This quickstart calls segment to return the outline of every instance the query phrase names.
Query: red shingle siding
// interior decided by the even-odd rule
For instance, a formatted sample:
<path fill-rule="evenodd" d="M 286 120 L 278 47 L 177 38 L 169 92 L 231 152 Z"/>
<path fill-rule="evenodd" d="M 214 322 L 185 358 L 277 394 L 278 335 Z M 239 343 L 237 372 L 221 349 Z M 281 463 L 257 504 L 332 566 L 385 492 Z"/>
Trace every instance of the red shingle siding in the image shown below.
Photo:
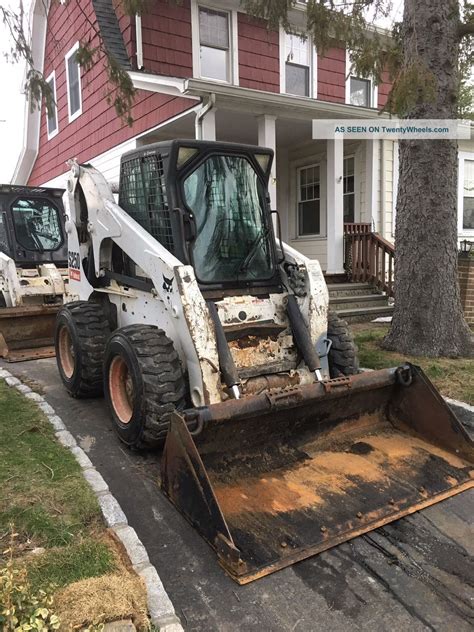
<path fill-rule="evenodd" d="M 52 3 L 49 16 L 45 60 L 45 75 L 48 76 L 54 69 L 56 78 L 59 133 L 49 141 L 47 137 L 45 107 L 41 114 L 39 151 L 28 184 L 40 184 L 58 176 L 66 170 L 65 163 L 69 158 L 76 157 L 81 161 L 86 161 L 147 130 L 195 105 L 191 100 L 139 91 L 132 112 L 134 123 L 132 127 L 125 125 L 117 116 L 113 106 L 107 103 L 106 96 L 109 91 L 104 61 L 98 61 L 87 73 L 81 68 L 82 114 L 69 124 L 68 115 L 66 77 L 64 56 L 77 40 L 90 35 L 90 27 L 77 3 L 68 4 Z M 81 2 L 82 9 L 94 23 L 95 15 L 90 2 Z M 97 46 L 97 36 L 92 36 L 92 46 Z"/>
<path fill-rule="evenodd" d="M 184 78 L 193 77 L 192 62 L 191 13 L 189 0 L 184 0 L 183 4 L 177 5 L 160 0 L 150 4 L 150 11 L 142 16 L 142 28 L 144 67 L 146 71 L 159 74 Z"/>
<path fill-rule="evenodd" d="M 255 19 L 238 12 L 238 39 L 239 61 L 239 84 L 244 87 L 280 93 L 279 62 L 279 35 L 277 31 L 269 30 L 264 21 Z"/>
<path fill-rule="evenodd" d="M 334 47 L 326 51 L 324 57 L 318 56 L 318 100 L 345 103 L 345 96 L 346 52 L 344 48 Z"/>
<path fill-rule="evenodd" d="M 383 108 L 386 104 L 388 97 L 392 87 L 392 84 L 389 79 L 389 74 L 385 71 L 382 75 L 382 83 L 379 84 L 378 89 L 378 107 L 379 109 Z"/>

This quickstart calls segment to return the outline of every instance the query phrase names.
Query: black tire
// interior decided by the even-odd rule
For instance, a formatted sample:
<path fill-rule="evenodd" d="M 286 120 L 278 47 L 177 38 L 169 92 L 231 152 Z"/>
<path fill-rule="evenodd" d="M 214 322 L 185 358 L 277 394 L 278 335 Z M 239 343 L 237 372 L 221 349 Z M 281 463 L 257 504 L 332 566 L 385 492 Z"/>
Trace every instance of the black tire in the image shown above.
<path fill-rule="evenodd" d="M 107 344 L 104 363 L 104 393 L 112 414 L 115 427 L 120 439 L 130 447 L 138 449 L 162 447 L 168 431 L 170 415 L 176 410 L 184 409 L 186 402 L 186 393 L 185 382 L 179 357 L 172 342 L 163 331 L 154 326 L 144 325 L 130 325 L 117 330 L 110 337 Z"/>
<path fill-rule="evenodd" d="M 99 304 L 87 301 L 78 301 L 64 305 L 57 315 L 55 333 L 55 344 L 57 364 L 61 379 L 69 394 L 77 398 L 97 397 L 103 394 L 103 361 L 107 338 L 110 334 L 110 326 L 103 309 Z"/>
<path fill-rule="evenodd" d="M 331 340 L 332 344 L 328 357 L 330 375 L 331 379 L 343 375 L 353 375 L 359 373 L 358 349 L 355 343 L 347 322 L 342 319 L 334 312 L 328 312 L 328 328 L 327 337 Z"/>

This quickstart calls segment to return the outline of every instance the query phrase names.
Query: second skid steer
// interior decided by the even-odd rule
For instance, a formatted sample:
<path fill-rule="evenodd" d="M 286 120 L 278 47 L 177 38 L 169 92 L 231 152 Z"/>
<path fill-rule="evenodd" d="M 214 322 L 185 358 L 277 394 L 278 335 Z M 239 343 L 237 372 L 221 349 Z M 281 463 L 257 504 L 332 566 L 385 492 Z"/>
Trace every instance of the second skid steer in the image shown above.
<path fill-rule="evenodd" d="M 54 356 L 53 335 L 56 315 L 63 302 L 68 277 L 67 258 L 67 249 L 64 230 L 64 218 L 62 201 L 63 189 L 9 185 L 0 185 L 0 356 L 9 361 L 17 361 Z"/>
<path fill-rule="evenodd" d="M 120 440 L 136 449 L 163 446 L 161 490 L 215 550 L 223 567 L 238 583 L 246 583 L 473 486 L 474 447 L 464 430 L 422 371 L 413 365 L 359 374 L 357 352 L 346 324 L 328 310 L 328 293 L 320 266 L 286 245 L 275 235 L 267 188 L 273 155 L 269 149 L 204 141 L 176 140 L 143 147 L 122 156 L 118 205 L 104 177 L 91 166 L 72 163 L 65 203 L 71 301 L 58 314 L 55 339 L 59 372 L 67 391 L 76 398 L 104 393 Z"/>

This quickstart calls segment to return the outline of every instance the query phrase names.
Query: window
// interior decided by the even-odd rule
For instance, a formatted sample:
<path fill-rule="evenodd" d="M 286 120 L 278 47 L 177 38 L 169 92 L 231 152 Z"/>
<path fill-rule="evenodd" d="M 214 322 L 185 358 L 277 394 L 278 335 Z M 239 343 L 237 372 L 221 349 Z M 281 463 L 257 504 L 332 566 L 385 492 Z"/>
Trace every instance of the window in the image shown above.
<path fill-rule="evenodd" d="M 213 283 L 239 281 L 267 280 L 273 276 L 274 266 L 271 244 L 269 237 L 270 229 L 265 220 L 265 193 L 263 185 L 251 163 L 245 157 L 225 155 L 212 155 L 196 168 L 184 181 L 183 189 L 186 206 L 193 212 L 196 222 L 196 238 L 193 244 L 192 256 L 197 278 L 204 283 Z"/>
<path fill-rule="evenodd" d="M 355 219 L 355 161 L 354 157 L 348 157 L 344 159 L 343 182 L 343 193 L 344 215 L 344 223 L 354 223 Z"/>
<path fill-rule="evenodd" d="M 208 8 L 203 7 L 199 7 L 199 32 L 200 54 L 200 75 L 206 78 L 229 82 L 231 77 L 230 58 L 230 42 L 229 13 Z"/>
<path fill-rule="evenodd" d="M 46 81 L 49 86 L 51 90 L 51 96 L 53 101 L 52 106 L 52 111 L 48 113 L 48 109 L 46 107 L 47 129 L 47 135 L 48 139 L 53 138 L 57 134 L 58 130 L 57 102 L 56 94 L 56 90 L 55 73 L 53 72 L 47 79 Z"/>
<path fill-rule="evenodd" d="M 371 107 L 371 81 L 366 79 L 362 79 L 355 77 L 350 76 L 350 104 L 353 105 L 367 107 Z"/>
<path fill-rule="evenodd" d="M 321 234 L 321 203 L 320 180 L 320 169 L 319 165 L 312 165 L 298 169 L 298 236 L 315 235 Z"/>
<path fill-rule="evenodd" d="M 303 39 L 300 35 L 286 33 L 285 38 L 286 43 L 285 62 L 285 93 L 303 96 L 310 96 L 311 60 L 311 47 L 309 39 Z"/>
<path fill-rule="evenodd" d="M 378 89 L 371 77 L 359 77 L 353 74 L 352 73 L 352 65 L 349 51 L 346 51 L 346 103 L 356 106 L 370 108 L 376 108 L 378 101 Z"/>
<path fill-rule="evenodd" d="M 21 247 L 27 250 L 40 252 L 57 250 L 63 244 L 63 238 L 58 209 L 48 201 L 43 199 L 20 198 L 13 203 L 11 207 L 16 239 Z"/>
<path fill-rule="evenodd" d="M 462 209 L 462 226 L 463 230 L 474 230 L 474 159 L 464 159 L 464 166 L 463 188 Z"/>
<path fill-rule="evenodd" d="M 80 67 L 76 59 L 77 51 L 79 47 L 79 42 L 77 42 L 71 50 L 67 54 L 65 58 L 66 68 L 67 87 L 68 97 L 68 104 L 69 120 L 70 122 L 79 116 L 82 112 L 81 86 Z"/>

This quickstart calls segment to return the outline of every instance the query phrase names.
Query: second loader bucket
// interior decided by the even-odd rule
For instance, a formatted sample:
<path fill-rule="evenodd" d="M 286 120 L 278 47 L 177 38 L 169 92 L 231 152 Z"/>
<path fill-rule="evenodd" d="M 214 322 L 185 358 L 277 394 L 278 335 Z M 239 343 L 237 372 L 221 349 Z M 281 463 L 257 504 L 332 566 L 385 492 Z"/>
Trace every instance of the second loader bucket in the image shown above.
<path fill-rule="evenodd" d="M 55 356 L 54 343 L 54 330 L 56 315 L 59 310 L 58 306 L 41 306 L 32 306 L 10 307 L 0 309 L 0 356 L 8 361 L 14 362 Z"/>
<path fill-rule="evenodd" d="M 398 369 L 384 370 L 232 400 L 173 416 L 162 461 L 162 490 L 216 551 L 221 564 L 240 585 L 247 583 L 474 486 L 474 445 L 448 406 L 420 369 L 409 364 Z M 194 438 L 187 427 L 203 431 Z"/>

